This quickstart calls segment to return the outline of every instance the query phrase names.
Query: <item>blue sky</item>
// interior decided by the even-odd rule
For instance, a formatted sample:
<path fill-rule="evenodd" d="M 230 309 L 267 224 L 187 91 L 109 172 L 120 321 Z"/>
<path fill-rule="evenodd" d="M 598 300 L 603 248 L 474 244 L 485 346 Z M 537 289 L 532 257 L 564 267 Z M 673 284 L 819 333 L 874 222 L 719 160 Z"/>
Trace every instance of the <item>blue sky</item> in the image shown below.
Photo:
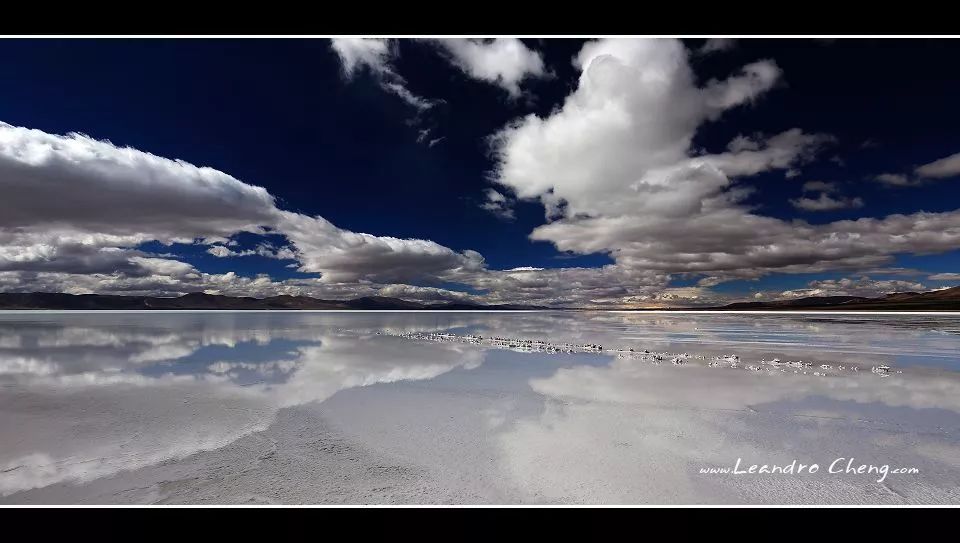
<path fill-rule="evenodd" d="M 171 295 L 199 291 L 238 295 L 305 294 L 329 298 L 387 294 L 410 299 L 627 307 L 704 304 L 816 294 L 881 295 L 886 292 L 940 288 L 960 283 L 960 222 L 958 138 L 960 78 L 947 68 L 958 53 L 954 40 L 840 39 L 647 40 L 517 39 L 440 41 L 423 39 L 333 41 L 320 39 L 177 39 L 11 39 L 0 42 L 4 71 L 0 105 L 0 188 L 10 196 L 0 206 L 0 289 Z"/>

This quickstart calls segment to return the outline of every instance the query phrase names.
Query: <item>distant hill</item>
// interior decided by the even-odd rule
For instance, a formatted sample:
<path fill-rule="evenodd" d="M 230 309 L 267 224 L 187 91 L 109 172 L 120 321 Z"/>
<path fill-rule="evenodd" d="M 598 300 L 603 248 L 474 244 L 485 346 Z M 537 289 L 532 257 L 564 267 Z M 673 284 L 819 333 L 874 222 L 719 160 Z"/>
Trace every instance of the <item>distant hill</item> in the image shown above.
<path fill-rule="evenodd" d="M 830 310 L 947 310 L 960 311 L 960 286 L 935 291 L 895 293 L 876 298 L 849 296 L 810 297 L 796 299 L 759 302 L 739 302 L 709 309 L 732 310 L 778 310 L 807 309 Z"/>
<path fill-rule="evenodd" d="M 285 295 L 266 298 L 238 297 L 193 293 L 175 297 L 154 297 L 87 294 L 81 295 L 36 292 L 32 293 L 0 293 L 0 310 L 33 309 L 78 310 L 300 310 L 525 310 L 547 309 L 545 307 L 521 305 L 482 305 L 448 302 L 427 304 L 386 297 L 365 297 L 348 300 L 326 300 L 303 296 L 291 296 Z"/>
<path fill-rule="evenodd" d="M 488 305 L 453 302 L 422 303 L 387 297 L 364 297 L 347 300 L 326 300 L 303 296 L 284 295 L 265 298 L 239 297 L 192 293 L 176 297 L 123 296 L 90 294 L 80 295 L 35 292 L 31 293 L 0 293 L 0 310 L 37 309 L 70 310 L 447 310 L 455 311 L 470 310 L 542 310 L 551 308 L 540 306 L 512 304 Z M 811 297 L 760 302 L 738 302 L 723 306 L 697 309 L 730 310 L 801 310 L 805 309 L 828 310 L 960 310 L 960 286 L 947 289 L 919 293 L 911 292 L 891 294 L 877 298 L 850 296 Z"/>

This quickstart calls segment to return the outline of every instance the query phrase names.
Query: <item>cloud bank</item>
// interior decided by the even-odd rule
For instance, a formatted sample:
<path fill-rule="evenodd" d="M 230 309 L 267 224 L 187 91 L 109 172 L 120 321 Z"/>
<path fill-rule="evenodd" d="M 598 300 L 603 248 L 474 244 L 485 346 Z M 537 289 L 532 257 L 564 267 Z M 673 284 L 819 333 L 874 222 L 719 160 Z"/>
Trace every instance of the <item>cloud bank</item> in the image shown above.
<path fill-rule="evenodd" d="M 220 258 L 254 255 L 297 260 L 302 271 L 318 274 L 319 285 L 364 281 L 431 280 L 483 267 L 483 257 L 472 251 L 460 253 L 430 241 L 376 236 L 340 229 L 324 219 L 280 210 L 267 190 L 247 184 L 217 170 L 157 156 L 79 134 L 61 136 L 0 123 L 0 183 L 5 197 L 0 200 L 0 271 L 17 273 L 6 278 L 38 286 L 45 279 L 72 283 L 55 289 L 67 291 L 102 291 L 106 287 L 125 292 L 178 292 L 186 279 L 203 288 L 228 280 L 246 288 L 257 288 L 250 280 L 227 274 L 216 276 L 201 274 L 188 264 L 164 257 L 151 257 L 137 247 L 146 242 L 210 244 L 207 253 Z M 222 244 L 239 232 L 282 234 L 291 245 L 277 249 L 261 244 L 257 249 L 238 252 Z M 77 274 L 90 274 L 91 280 L 80 279 Z"/>

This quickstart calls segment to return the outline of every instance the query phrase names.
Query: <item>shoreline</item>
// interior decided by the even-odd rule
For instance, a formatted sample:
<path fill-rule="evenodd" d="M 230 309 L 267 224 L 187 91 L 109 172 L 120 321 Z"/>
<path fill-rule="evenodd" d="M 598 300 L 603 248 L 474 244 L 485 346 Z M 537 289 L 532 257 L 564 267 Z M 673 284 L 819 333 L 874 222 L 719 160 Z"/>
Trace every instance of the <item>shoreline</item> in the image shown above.
<path fill-rule="evenodd" d="M 676 309 L 643 309 L 633 310 L 613 309 L 559 308 L 554 309 L 505 310 L 499 309 L 336 309 L 0 309 L 0 314 L 59 313 L 78 313 L 82 314 L 165 313 L 415 313 L 537 313 L 564 312 L 610 313 L 691 314 L 776 314 L 789 315 L 793 314 L 856 315 L 931 315 L 960 316 L 960 310 L 832 310 L 828 309 L 764 310 Z"/>

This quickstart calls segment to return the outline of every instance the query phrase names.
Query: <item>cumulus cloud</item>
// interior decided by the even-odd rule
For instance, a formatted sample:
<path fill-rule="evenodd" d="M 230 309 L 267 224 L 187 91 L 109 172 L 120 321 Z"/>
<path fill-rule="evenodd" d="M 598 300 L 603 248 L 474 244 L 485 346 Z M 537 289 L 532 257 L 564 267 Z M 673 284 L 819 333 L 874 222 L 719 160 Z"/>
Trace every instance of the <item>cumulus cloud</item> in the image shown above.
<path fill-rule="evenodd" d="M 524 199 L 541 201 L 549 221 L 531 232 L 531 239 L 551 242 L 560 250 L 579 254 L 606 253 L 615 259 L 617 268 L 670 273 L 698 273 L 713 277 L 756 278 L 773 272 L 804 273 L 834 269 L 860 269 L 888 264 L 898 252 L 931 253 L 960 248 L 960 212 L 918 213 L 814 225 L 801 220 L 783 220 L 758 214 L 747 202 L 751 189 L 737 178 L 775 169 L 790 169 L 815 157 L 817 150 L 834 139 L 793 129 L 769 138 L 738 136 L 722 154 L 697 154 L 691 143 L 699 127 L 718 118 L 727 110 L 757 102 L 779 79 L 780 71 L 771 60 L 751 63 L 727 79 L 709 81 L 701 87 L 689 66 L 687 51 L 679 41 L 660 39 L 604 39 L 587 43 L 573 62 L 582 71 L 576 88 L 555 111 L 544 117 L 529 114 L 504 128 L 491 139 L 497 164 L 493 173 L 496 181 Z M 845 204 L 858 205 L 855 198 Z"/>
<path fill-rule="evenodd" d="M 435 102 L 415 94 L 408 89 L 405 79 L 398 74 L 393 67 L 393 62 L 397 54 L 396 44 L 390 40 L 379 38 L 331 38 L 331 46 L 339 58 L 345 74 L 349 79 L 365 67 L 378 80 L 381 87 L 386 91 L 399 97 L 406 103 L 420 111 L 426 110 L 434 106 Z"/>
<path fill-rule="evenodd" d="M 830 196 L 827 192 L 821 192 L 817 198 L 803 197 L 790 200 L 791 204 L 798 209 L 815 212 L 820 211 L 829 211 L 854 208 L 861 208 L 864 204 L 862 198 L 858 197 L 851 198 Z"/>
<path fill-rule="evenodd" d="M 486 40 L 455 38 L 433 40 L 443 51 L 450 62 L 469 77 L 500 86 L 514 98 L 521 95 L 520 82 L 529 77 L 542 77 L 548 75 L 541 54 L 530 49 L 517 38 L 497 38 Z"/>
<path fill-rule="evenodd" d="M 710 177 L 704 166 L 712 164 L 710 156 L 695 160 L 688 154 L 696 127 L 727 109 L 751 101 L 774 85 L 780 71 L 770 60 L 745 67 L 742 73 L 722 81 L 710 81 L 705 88 L 698 87 L 686 59 L 687 53 L 680 41 L 648 39 L 611 39 L 586 43 L 574 62 L 582 71 L 578 87 L 555 113 L 544 118 L 531 114 L 504 128 L 493 137 L 495 156 L 499 159 L 495 174 L 497 181 L 513 190 L 520 198 L 539 199 L 549 208 L 565 203 L 566 216 L 608 214 L 636 206 L 641 195 L 660 194 L 683 198 L 682 191 L 672 189 L 670 179 L 685 182 L 680 168 Z M 701 189 L 707 182 L 686 184 L 700 192 L 715 193 L 715 188 Z"/>

